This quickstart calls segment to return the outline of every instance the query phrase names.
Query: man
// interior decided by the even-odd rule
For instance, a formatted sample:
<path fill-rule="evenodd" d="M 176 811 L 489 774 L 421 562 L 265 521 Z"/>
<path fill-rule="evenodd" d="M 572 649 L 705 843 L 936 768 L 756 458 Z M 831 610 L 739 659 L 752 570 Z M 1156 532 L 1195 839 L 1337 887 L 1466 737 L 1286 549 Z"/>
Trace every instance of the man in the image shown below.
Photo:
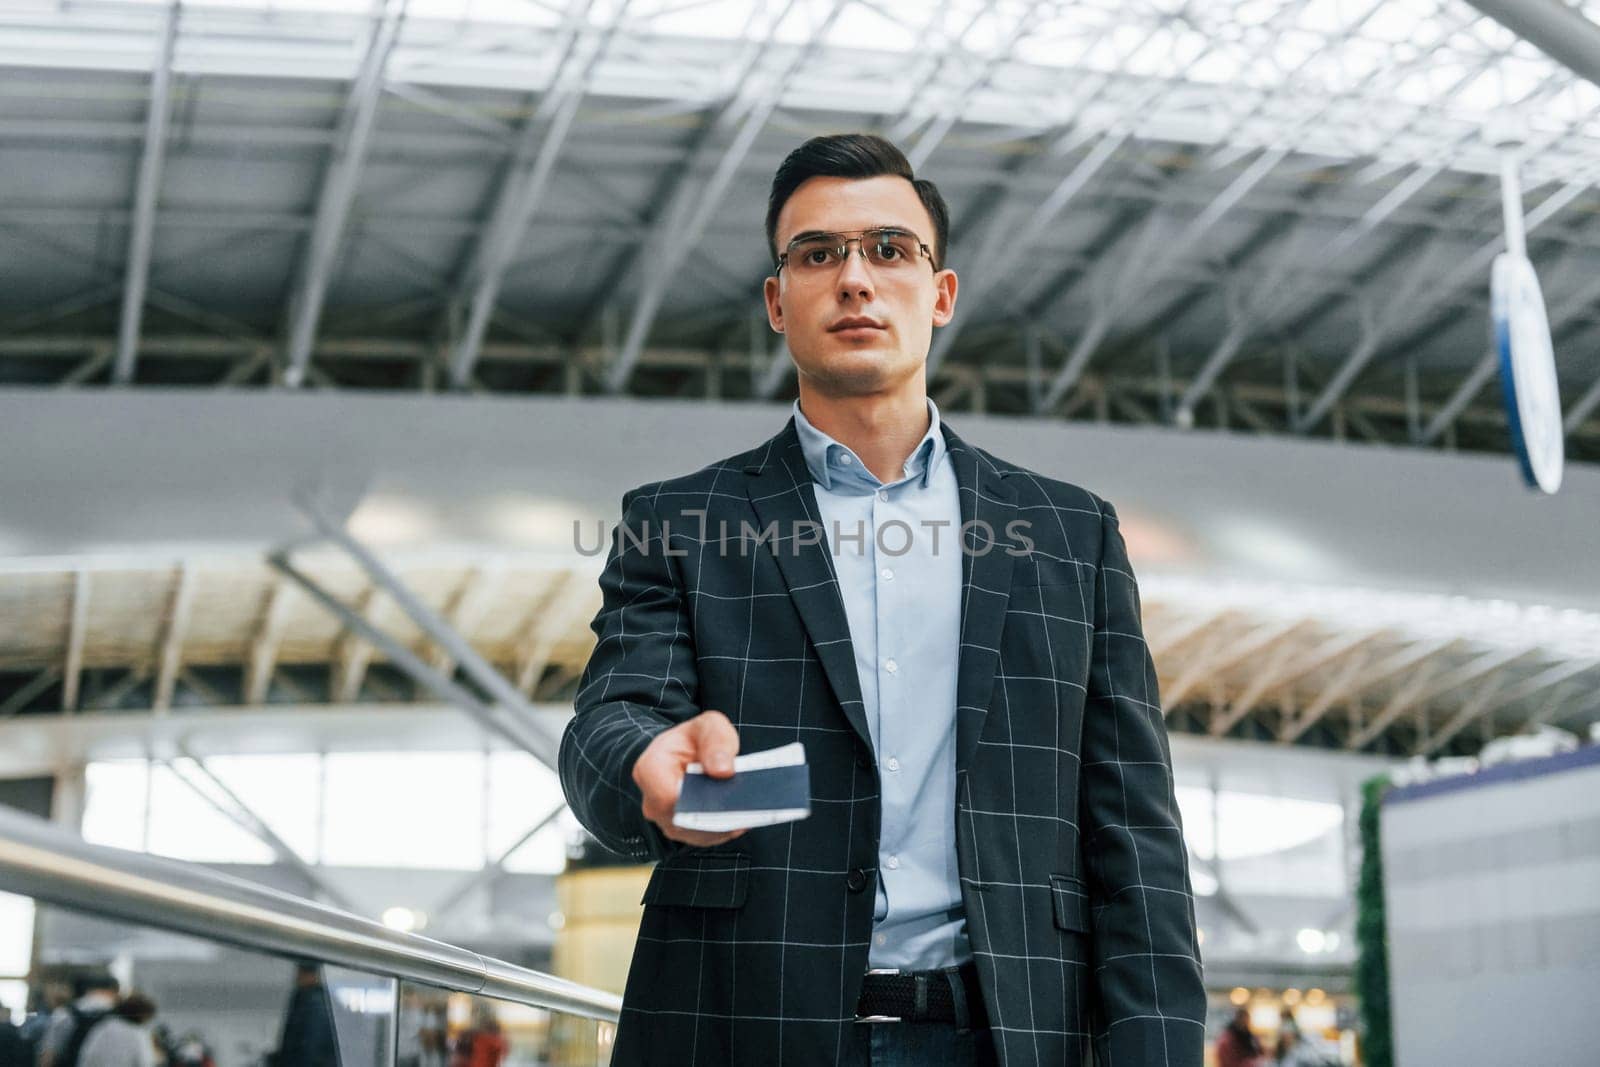
<path fill-rule="evenodd" d="M 1259 1067 L 1263 1060 L 1263 1050 L 1259 1040 L 1250 1028 L 1250 1013 L 1248 1008 L 1241 1006 L 1236 1009 L 1228 1024 L 1219 1036 L 1215 1050 L 1217 1067 Z"/>
<path fill-rule="evenodd" d="M 155 1001 L 134 991 L 122 999 L 108 1016 L 84 1042 L 78 1061 L 78 1067 L 155 1067 L 157 1060 L 154 1042 L 149 1027 L 157 1012 Z"/>
<path fill-rule="evenodd" d="M 597 638 L 561 748 L 561 779 L 575 814 L 611 850 L 655 860 L 613 1053 L 616 1067 L 653 1064 L 1084 1064 L 1091 1040 L 1100 1066 L 1201 1063 L 1204 1007 L 1188 875 L 1154 670 L 1141 635 L 1137 591 L 1112 506 L 1083 489 L 1046 478 L 971 446 L 940 421 L 924 376 L 932 329 L 954 316 L 958 278 L 945 265 L 948 214 L 941 196 L 882 138 L 854 135 L 810 140 L 785 159 L 773 182 L 766 227 L 776 269 L 764 288 L 770 324 L 785 336 L 799 375 L 793 418 L 772 440 L 695 473 L 631 490 L 602 576 Z M 727 778 L 734 755 L 802 741 L 811 770 L 811 815 L 803 821 L 721 834 L 681 830 L 671 818 L 687 763 Z"/>
<path fill-rule="evenodd" d="M 272 1067 L 339 1067 L 341 1061 L 331 998 L 322 976 L 322 966 L 317 960 L 296 960 L 294 985 L 281 1029 L 279 1047 L 271 1056 Z"/>
<path fill-rule="evenodd" d="M 39 1067 L 76 1067 L 82 1047 L 96 1027 L 109 1018 L 118 1001 L 121 983 L 109 973 L 96 973 L 74 979 L 74 998 L 56 1009 L 44 1034 L 39 1051 Z"/>

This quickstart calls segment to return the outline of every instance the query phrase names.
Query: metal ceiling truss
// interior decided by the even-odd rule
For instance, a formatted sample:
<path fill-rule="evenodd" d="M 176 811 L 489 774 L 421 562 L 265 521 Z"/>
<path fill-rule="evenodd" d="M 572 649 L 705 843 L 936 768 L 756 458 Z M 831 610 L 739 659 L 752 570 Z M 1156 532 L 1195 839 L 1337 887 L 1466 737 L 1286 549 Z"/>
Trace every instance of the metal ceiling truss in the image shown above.
<path fill-rule="evenodd" d="M 1528 214 L 1541 248 L 1565 250 L 1552 274 L 1587 270 L 1595 234 L 1551 225 L 1600 173 L 1600 126 L 1571 72 L 1520 47 L 1464 5 L 1445 5 L 1427 18 L 1372 0 L 1316 24 L 1307 0 L 1276 0 L 1251 11 L 1085 3 L 1068 14 L 1051 3 L 914 5 L 792 1 L 754 9 L 741 33 L 718 42 L 670 28 L 682 12 L 656 0 L 552 5 L 544 22 L 493 24 L 407 13 L 401 0 L 332 16 L 155 5 L 139 12 L 86 0 L 34 21 L 0 13 L 20 60 L 48 67 L 66 40 L 84 43 L 57 65 L 75 71 L 108 65 L 145 73 L 142 118 L 17 115 L 0 123 L 2 139 L 139 146 L 140 164 L 130 203 L 113 209 L 43 201 L 0 208 L 0 225 L 71 260 L 84 254 L 39 228 L 94 226 L 128 230 L 124 269 L 88 263 L 92 285 L 4 325 L 9 341 L 122 299 L 115 337 L 81 342 L 61 384 L 162 378 L 138 359 L 187 351 L 166 329 L 146 338 L 141 314 L 154 307 L 245 346 L 217 382 L 339 385 L 341 363 L 376 350 L 319 337 L 323 305 L 352 239 L 386 240 L 385 263 L 418 289 L 405 302 L 346 314 L 336 333 L 422 329 L 439 307 L 460 309 L 414 353 L 407 341 L 389 346 L 422 388 L 507 388 L 495 374 L 522 359 L 488 338 L 491 321 L 513 336 L 568 348 L 553 388 L 629 390 L 637 366 L 682 368 L 685 375 L 639 388 L 737 393 L 742 358 L 724 365 L 729 336 L 749 335 L 748 280 L 705 245 L 734 239 L 714 213 L 735 181 L 764 180 L 779 156 L 758 142 L 776 118 L 799 127 L 835 124 L 840 96 L 893 101 L 882 124 L 948 188 L 981 190 L 961 247 L 965 305 L 994 305 L 997 322 L 965 315 L 935 336 L 929 386 L 948 403 L 1186 425 L 1206 417 L 1261 433 L 1351 433 L 1382 442 L 1497 447 L 1490 355 L 1425 380 L 1409 371 L 1403 412 L 1373 398 L 1399 376 L 1370 372 L 1448 345 L 1463 315 L 1482 314 L 1481 282 L 1500 241 L 1488 189 L 1458 212 L 1417 204 L 1450 177 L 1493 172 L 1473 108 L 1555 117 L 1530 127 L 1529 190 L 1554 189 Z M 159 196 L 168 144 L 230 150 L 327 152 L 314 211 L 197 211 Z M 302 243 L 279 336 L 158 287 L 165 268 L 284 234 Z M 309 79 L 342 86 L 331 124 L 243 126 L 208 118 L 166 136 L 175 97 L 215 76 L 254 78 L 252 91 L 270 100 L 291 57 Z M 576 323 L 535 323 L 499 301 L 508 280 L 539 262 L 522 253 L 531 240 L 544 249 L 613 242 L 632 250 Z M 492 204 L 468 218 L 407 217 L 383 210 L 384 188 L 357 190 L 368 158 L 430 171 L 430 161 L 474 159 L 501 172 Z M 1476 4 L 1585 76 L 1599 31 L 1567 7 L 1530 0 Z M 652 216 L 582 181 L 568 183 L 598 217 L 559 218 L 544 209 L 554 174 L 679 168 Z M 834 30 L 870 11 L 916 40 L 904 64 L 870 64 Z M 1052 237 L 1069 209 L 1118 215 L 1127 230 L 1091 253 L 1060 254 Z M 729 304 L 701 324 L 672 309 L 668 294 L 692 256 Z M 1354 314 L 1365 327 L 1336 363 L 1288 344 L 1325 316 Z M 471 239 L 460 270 L 427 262 L 401 248 L 400 236 Z M 774 398 L 792 373 L 782 346 L 763 345 L 747 395 Z M 1600 399 L 1598 378 L 1566 410 L 1574 454 L 1583 459 Z M 1597 323 L 1589 286 L 1552 310 L 1554 330 L 1571 338 Z M 706 340 L 698 364 L 649 347 L 658 319 Z M 1127 374 L 1094 374 L 1098 360 L 1157 350 L 1160 389 Z M 186 227 L 231 229 L 213 248 L 160 255 L 160 232 Z M 444 131 L 376 130 L 382 101 L 448 120 Z M 688 147 L 628 135 L 633 122 L 702 122 Z M 469 89 L 527 97 L 532 113 L 519 123 L 464 98 Z M 1458 260 L 1434 279 L 1413 258 L 1424 235 L 1426 251 Z M 1053 328 L 1055 310 L 1078 306 L 1095 293 L 1087 321 Z M 611 291 L 633 276 L 641 282 L 624 323 Z M 1263 392 L 1273 357 L 1296 386 Z M 1188 329 L 1214 311 L 1218 299 L 1227 313 L 1220 331 Z M 1043 261 L 1038 280 L 1011 287 L 1021 264 Z M 1183 59 L 1169 70 L 1147 61 L 1161 52 Z M 1464 257 L 1453 244 L 1465 234 L 1477 247 Z M 1217 61 L 1236 73 L 1206 81 Z M 64 337 L 31 339 L 39 353 Z M 261 44 L 241 58 L 239 38 Z"/>
<path fill-rule="evenodd" d="M 396 42 L 407 0 L 377 0 L 377 10 L 363 57 L 340 120 L 339 132 L 324 172 L 313 228 L 305 246 L 287 307 L 283 384 L 296 388 L 305 382 L 324 302 L 341 249 L 349 213 L 366 159 L 381 97 L 385 69 Z"/>

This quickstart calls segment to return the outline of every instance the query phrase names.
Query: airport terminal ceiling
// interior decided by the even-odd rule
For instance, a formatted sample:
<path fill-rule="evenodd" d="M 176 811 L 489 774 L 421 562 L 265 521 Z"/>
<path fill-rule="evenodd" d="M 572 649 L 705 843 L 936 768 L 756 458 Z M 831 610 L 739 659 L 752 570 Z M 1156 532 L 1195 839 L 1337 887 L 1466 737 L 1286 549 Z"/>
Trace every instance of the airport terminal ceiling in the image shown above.
<path fill-rule="evenodd" d="M 0 10 L 0 231 L 0 382 L 28 384 L 346 388 L 784 399 L 794 388 L 788 362 L 758 310 L 759 283 L 771 266 L 760 226 L 769 175 L 788 148 L 812 133 L 865 127 L 890 133 L 946 192 L 954 213 L 950 262 L 964 278 L 960 315 L 936 337 L 929 391 L 947 409 L 1333 437 L 1505 453 L 1509 441 L 1486 330 L 1488 266 L 1502 242 L 1495 137 L 1520 130 L 1530 252 L 1548 295 L 1573 460 L 1600 458 L 1596 193 L 1598 89 L 1461 0 L 1256 0 L 1238 3 L 855 0 L 382 0 L 18 0 Z"/>

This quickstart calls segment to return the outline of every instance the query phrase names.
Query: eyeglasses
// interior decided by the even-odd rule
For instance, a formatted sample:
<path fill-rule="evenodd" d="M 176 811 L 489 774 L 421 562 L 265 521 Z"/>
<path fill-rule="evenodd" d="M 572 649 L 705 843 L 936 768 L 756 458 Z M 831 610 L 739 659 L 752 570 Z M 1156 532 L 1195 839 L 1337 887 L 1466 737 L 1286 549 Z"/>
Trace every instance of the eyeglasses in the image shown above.
<path fill-rule="evenodd" d="M 912 233 L 894 228 L 875 228 L 857 232 L 854 236 L 840 232 L 813 234 L 795 238 L 778 258 L 777 269 L 780 273 L 787 265 L 792 274 L 801 277 L 815 277 L 836 271 L 849 253 L 849 245 L 858 244 L 862 255 L 874 268 L 898 273 L 915 266 L 919 255 L 927 257 L 931 265 L 933 260 L 929 246 Z"/>

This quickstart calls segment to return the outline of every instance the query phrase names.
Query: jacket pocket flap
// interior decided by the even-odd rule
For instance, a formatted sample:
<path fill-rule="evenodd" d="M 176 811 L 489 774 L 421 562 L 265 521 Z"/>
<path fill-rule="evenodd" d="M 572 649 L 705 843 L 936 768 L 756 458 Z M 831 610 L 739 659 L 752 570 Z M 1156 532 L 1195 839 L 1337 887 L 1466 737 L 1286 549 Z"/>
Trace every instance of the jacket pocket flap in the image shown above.
<path fill-rule="evenodd" d="M 1052 892 L 1054 920 L 1057 927 L 1067 930 L 1087 933 L 1089 929 L 1087 919 L 1088 902 L 1086 888 L 1081 879 L 1072 876 L 1052 874 L 1050 878 Z"/>
<path fill-rule="evenodd" d="M 734 853 L 709 853 L 677 856 L 657 865 L 652 873 L 641 903 L 647 905 L 710 908 L 740 908 L 745 903 L 750 861 L 746 855 Z"/>

